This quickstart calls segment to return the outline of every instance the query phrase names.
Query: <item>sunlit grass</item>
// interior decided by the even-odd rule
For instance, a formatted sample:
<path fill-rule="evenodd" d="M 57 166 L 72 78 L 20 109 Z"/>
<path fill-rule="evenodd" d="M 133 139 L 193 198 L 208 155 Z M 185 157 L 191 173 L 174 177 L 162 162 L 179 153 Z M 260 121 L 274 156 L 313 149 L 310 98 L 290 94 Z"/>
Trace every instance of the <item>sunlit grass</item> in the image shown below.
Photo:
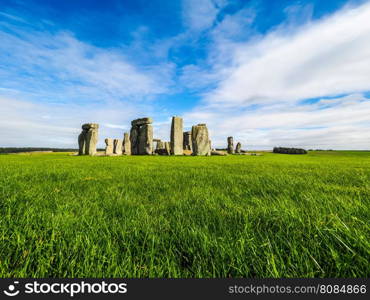
<path fill-rule="evenodd" d="M 0 155 L 0 277 L 217 277 L 368 277 L 370 273 L 370 228 L 370 152 L 334 152 L 311 152 L 307 155 L 290 155 L 266 153 L 262 156 L 192 157 L 137 156 L 125 157 L 79 157 L 66 154 Z"/>

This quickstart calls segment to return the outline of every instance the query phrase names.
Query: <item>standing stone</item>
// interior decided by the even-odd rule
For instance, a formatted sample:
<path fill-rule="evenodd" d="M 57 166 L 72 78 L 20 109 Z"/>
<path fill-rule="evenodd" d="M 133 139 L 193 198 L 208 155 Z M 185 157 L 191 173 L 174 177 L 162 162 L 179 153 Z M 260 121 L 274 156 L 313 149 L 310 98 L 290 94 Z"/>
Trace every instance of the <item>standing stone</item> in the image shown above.
<path fill-rule="evenodd" d="M 186 150 L 192 150 L 191 132 L 192 131 L 187 131 L 183 133 L 183 149 Z"/>
<path fill-rule="evenodd" d="M 151 124 L 154 121 L 150 118 L 142 118 L 131 121 L 131 125 L 132 125 L 130 133 L 131 149 L 131 153 L 134 155 L 139 155 L 152 154 L 153 150 L 153 128 Z"/>
<path fill-rule="evenodd" d="M 98 133 L 99 125 L 95 123 L 87 123 L 82 125 L 82 131 L 78 138 L 79 148 L 79 155 L 95 155 L 96 153 L 96 147 L 98 140 Z"/>
<path fill-rule="evenodd" d="M 151 124 L 146 124 L 141 126 L 140 125 L 139 134 L 139 143 L 138 154 L 143 155 L 148 155 L 152 154 L 153 150 L 153 128 Z"/>
<path fill-rule="evenodd" d="M 172 117 L 171 132 L 171 154 L 174 155 L 183 155 L 183 119 L 180 117 L 173 116 L 175 117 Z"/>
<path fill-rule="evenodd" d="M 156 140 L 157 142 L 155 152 L 156 154 L 163 155 L 168 155 L 165 145 L 167 143 L 162 141 L 158 139 Z"/>
<path fill-rule="evenodd" d="M 83 129 L 78 138 L 79 150 L 79 155 L 84 155 L 85 151 L 86 143 L 87 130 L 85 130 Z"/>
<path fill-rule="evenodd" d="M 156 150 L 161 150 L 165 149 L 164 142 L 163 142 L 160 140 L 158 140 L 156 146 Z"/>
<path fill-rule="evenodd" d="M 237 154 L 241 154 L 241 144 L 242 143 L 238 142 L 235 149 L 235 153 Z"/>
<path fill-rule="evenodd" d="M 118 155 L 122 155 L 122 140 L 118 139 L 114 139 L 114 144 L 113 153 Z"/>
<path fill-rule="evenodd" d="M 164 146 L 165 144 L 165 151 L 167 155 L 170 155 L 171 153 L 171 143 L 169 142 L 165 142 Z"/>
<path fill-rule="evenodd" d="M 139 127 L 133 125 L 130 131 L 130 135 L 131 153 L 132 155 L 136 155 L 138 154 L 139 142 Z"/>
<path fill-rule="evenodd" d="M 125 132 L 124 134 L 123 145 L 123 154 L 126 155 L 131 155 L 131 143 L 130 139 L 129 134 Z"/>
<path fill-rule="evenodd" d="M 107 155 L 111 155 L 113 154 L 114 142 L 112 138 L 106 138 L 105 141 L 106 146 L 105 150 L 105 154 Z"/>
<path fill-rule="evenodd" d="M 231 137 L 231 136 L 227 138 L 228 145 L 227 150 L 228 154 L 234 154 L 234 150 L 233 137 Z"/>
<path fill-rule="evenodd" d="M 193 155 L 210 155 L 211 151 L 210 150 L 210 146 L 209 135 L 208 130 L 206 124 L 200 124 L 192 126 L 192 133 L 191 131 L 192 141 Z"/>

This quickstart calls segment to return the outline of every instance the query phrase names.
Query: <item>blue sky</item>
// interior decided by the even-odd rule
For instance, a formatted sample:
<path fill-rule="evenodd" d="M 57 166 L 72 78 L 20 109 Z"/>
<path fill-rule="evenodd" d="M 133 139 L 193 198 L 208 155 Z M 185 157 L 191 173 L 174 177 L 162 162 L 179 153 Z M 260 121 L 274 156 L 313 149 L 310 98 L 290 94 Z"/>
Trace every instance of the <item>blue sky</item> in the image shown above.
<path fill-rule="evenodd" d="M 76 1 L 68 0 L 62 1 L 0 0 L 0 146 L 31 146 L 76 147 L 76 138 L 83 122 L 99 122 L 101 146 L 105 137 L 122 138 L 123 132 L 129 130 L 131 119 L 151 115 L 154 119 L 154 136 L 168 141 L 171 115 L 184 116 L 185 130 L 200 122 L 208 124 L 213 145 L 219 147 L 225 146 L 227 136 L 231 135 L 247 149 L 270 149 L 274 146 L 293 146 L 309 148 L 370 149 L 370 55 L 370 1 L 329 1 L 258 0 L 246 1 L 228 0 Z"/>

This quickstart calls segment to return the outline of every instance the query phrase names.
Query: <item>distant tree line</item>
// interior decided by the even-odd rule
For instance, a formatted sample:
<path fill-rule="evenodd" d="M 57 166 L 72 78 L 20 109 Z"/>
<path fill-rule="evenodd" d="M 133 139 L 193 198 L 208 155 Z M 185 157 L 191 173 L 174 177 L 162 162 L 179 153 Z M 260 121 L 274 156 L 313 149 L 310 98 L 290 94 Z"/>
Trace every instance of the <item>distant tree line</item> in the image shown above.
<path fill-rule="evenodd" d="M 305 149 L 299 148 L 294 148 L 278 147 L 274 147 L 273 149 L 273 153 L 290 154 L 307 154 L 307 151 Z"/>
<path fill-rule="evenodd" d="M 47 148 L 29 147 L 25 147 L 21 148 L 15 147 L 1 147 L 0 149 L 0 153 L 19 153 L 24 152 L 43 151 L 62 152 L 74 152 L 78 151 L 78 149 L 66 148 Z"/>

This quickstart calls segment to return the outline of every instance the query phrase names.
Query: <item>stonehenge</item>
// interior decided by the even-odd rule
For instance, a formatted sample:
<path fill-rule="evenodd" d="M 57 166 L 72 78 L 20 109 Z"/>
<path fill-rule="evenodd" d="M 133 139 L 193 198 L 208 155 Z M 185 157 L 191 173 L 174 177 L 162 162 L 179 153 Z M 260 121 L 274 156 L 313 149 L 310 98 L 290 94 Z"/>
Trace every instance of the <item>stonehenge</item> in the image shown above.
<path fill-rule="evenodd" d="M 227 138 L 227 144 L 228 142 L 227 150 L 228 154 L 234 154 L 233 138 L 232 136 L 231 136 Z"/>
<path fill-rule="evenodd" d="M 191 131 L 187 131 L 183 133 L 183 150 L 192 150 L 192 144 L 191 135 Z"/>
<path fill-rule="evenodd" d="M 113 153 L 118 155 L 122 155 L 122 140 L 118 139 L 114 139 L 113 144 Z"/>
<path fill-rule="evenodd" d="M 96 153 L 96 147 L 98 140 L 98 133 L 99 125 L 95 123 L 86 123 L 82 125 L 82 131 L 78 137 L 79 151 L 79 155 L 95 155 Z"/>
<path fill-rule="evenodd" d="M 106 138 L 105 141 L 106 146 L 105 151 L 105 155 L 112 155 L 113 153 L 113 149 L 114 145 L 113 144 L 114 142 L 112 138 Z"/>
<path fill-rule="evenodd" d="M 169 155 L 171 154 L 169 150 L 168 152 L 165 146 L 167 142 L 164 142 L 159 139 L 154 139 L 154 142 L 158 143 L 156 144 L 156 148 L 154 152 L 155 154 L 164 155 Z"/>
<path fill-rule="evenodd" d="M 207 156 L 211 154 L 210 144 L 208 130 L 206 124 L 200 124 L 192 126 L 191 137 L 192 135 L 192 141 L 193 155 L 197 156 L 202 155 L 207 155 Z"/>
<path fill-rule="evenodd" d="M 124 134 L 123 145 L 123 155 L 131 155 L 131 143 L 130 139 L 129 134 L 125 132 Z"/>
<path fill-rule="evenodd" d="M 131 125 L 132 125 L 130 133 L 131 150 L 131 154 L 136 155 L 147 155 L 152 154 L 153 150 L 153 128 L 151 124 L 153 122 L 151 118 L 142 118 L 131 121 Z"/>
<path fill-rule="evenodd" d="M 161 150 L 165 149 L 164 142 L 163 143 L 162 141 L 158 139 L 153 141 L 157 142 L 156 147 L 155 151 L 156 150 Z"/>
<path fill-rule="evenodd" d="M 172 154 L 171 153 L 171 146 L 170 142 L 165 142 L 164 147 L 165 145 L 165 153 L 168 155 Z"/>
<path fill-rule="evenodd" d="M 173 118 L 172 116 L 171 133 L 171 154 L 174 155 L 183 155 L 183 119 L 180 117 L 174 116 Z"/>
<path fill-rule="evenodd" d="M 235 149 L 235 153 L 237 154 L 241 154 L 241 144 L 242 143 L 238 142 Z"/>
<path fill-rule="evenodd" d="M 163 141 L 160 139 L 153 139 L 153 119 L 149 117 L 136 119 L 131 122 L 131 126 L 130 133 L 124 131 L 123 139 L 115 138 L 105 138 L 105 149 L 104 154 L 108 156 L 125 155 L 184 155 L 205 156 L 214 155 L 223 156 L 229 154 L 242 154 L 246 151 L 241 150 L 241 144 L 239 141 L 234 150 L 234 141 L 232 136 L 227 137 L 227 149 L 219 149 L 217 150 L 212 148 L 208 129 L 206 124 L 201 124 L 193 125 L 190 131 L 183 131 L 183 119 L 178 116 L 173 116 L 171 124 L 170 141 Z M 78 137 L 79 150 L 78 155 L 97 155 L 96 148 L 98 140 L 98 134 L 99 124 L 93 123 L 87 123 L 82 125 L 82 131 Z M 284 153 L 283 148 L 276 148 L 274 152 Z M 100 152 L 98 155 L 104 155 Z"/>

